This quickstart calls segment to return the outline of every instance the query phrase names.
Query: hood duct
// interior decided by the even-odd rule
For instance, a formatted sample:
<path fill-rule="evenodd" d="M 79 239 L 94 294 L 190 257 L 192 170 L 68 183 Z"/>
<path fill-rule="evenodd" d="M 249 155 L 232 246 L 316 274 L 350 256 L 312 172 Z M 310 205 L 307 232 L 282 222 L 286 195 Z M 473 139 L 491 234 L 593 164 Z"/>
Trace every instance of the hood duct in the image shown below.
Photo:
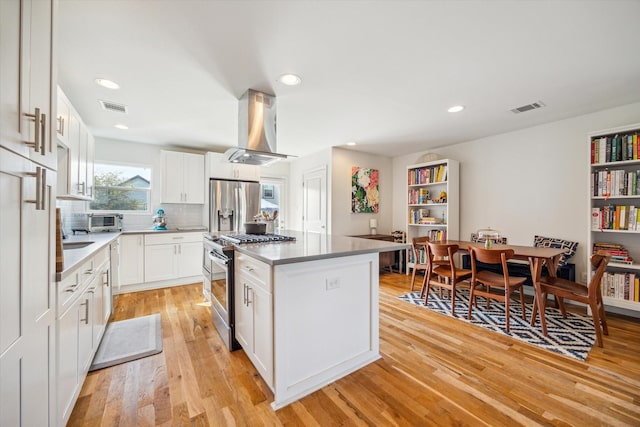
<path fill-rule="evenodd" d="M 279 160 L 287 158 L 289 156 L 276 153 L 276 100 L 275 96 L 249 89 L 239 100 L 238 139 L 238 147 L 228 149 L 224 154 L 230 162 L 254 165 L 267 165 Z"/>

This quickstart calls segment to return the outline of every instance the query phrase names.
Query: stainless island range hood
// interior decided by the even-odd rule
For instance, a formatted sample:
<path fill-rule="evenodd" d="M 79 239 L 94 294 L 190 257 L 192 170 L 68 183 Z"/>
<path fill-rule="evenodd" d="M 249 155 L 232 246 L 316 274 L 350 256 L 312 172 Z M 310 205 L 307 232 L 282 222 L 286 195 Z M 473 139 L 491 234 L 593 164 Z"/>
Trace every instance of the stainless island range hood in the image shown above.
<path fill-rule="evenodd" d="M 278 160 L 287 159 L 287 155 L 276 153 L 276 100 L 275 96 L 250 89 L 239 99 L 238 142 L 238 147 L 229 148 L 224 154 L 230 162 L 254 165 L 268 165 Z"/>

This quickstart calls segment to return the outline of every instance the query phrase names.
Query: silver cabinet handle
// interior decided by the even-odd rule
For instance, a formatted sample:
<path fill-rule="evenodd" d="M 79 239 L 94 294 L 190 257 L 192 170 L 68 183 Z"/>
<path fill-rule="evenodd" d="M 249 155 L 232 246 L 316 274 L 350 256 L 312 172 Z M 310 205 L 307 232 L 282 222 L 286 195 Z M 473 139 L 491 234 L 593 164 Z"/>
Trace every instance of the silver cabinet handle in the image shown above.
<path fill-rule="evenodd" d="M 85 188 L 86 182 L 82 182 L 77 184 L 78 188 L 78 193 L 84 195 L 85 195 L 86 190 Z"/>
<path fill-rule="evenodd" d="M 103 274 L 103 285 L 107 287 L 109 286 L 109 270 L 105 270 Z"/>
<path fill-rule="evenodd" d="M 243 305 L 247 306 L 247 287 L 246 283 L 243 283 Z"/>
<path fill-rule="evenodd" d="M 95 289 L 97 288 L 94 287 L 89 289 L 88 288 L 87 292 L 93 294 L 95 293 Z"/>
<path fill-rule="evenodd" d="M 64 136 L 64 117 L 60 116 L 58 116 L 57 119 L 58 126 L 56 130 L 57 130 L 57 134 L 58 133 L 62 136 Z"/>
<path fill-rule="evenodd" d="M 81 317 L 80 322 L 85 322 L 85 324 L 88 324 L 89 306 L 89 300 L 87 299 L 86 298 L 84 302 L 80 304 L 81 306 L 84 305 L 85 307 L 85 317 L 83 320 Z"/>
<path fill-rule="evenodd" d="M 41 121 L 40 108 L 35 108 L 34 113 L 35 114 L 25 113 L 25 116 L 35 123 L 34 129 L 35 133 L 34 141 L 32 142 L 28 141 L 24 141 L 25 144 L 31 147 L 33 147 L 36 152 L 39 148 L 38 145 L 40 142 Z"/>
<path fill-rule="evenodd" d="M 253 268 L 249 266 L 246 266 L 244 267 L 247 271 L 252 272 L 255 270 Z"/>
<path fill-rule="evenodd" d="M 25 200 L 26 203 L 35 203 L 35 210 L 45 210 L 46 182 L 46 169 L 38 166 L 35 173 L 27 173 L 28 176 L 36 177 L 36 199 Z"/>
<path fill-rule="evenodd" d="M 46 114 L 42 113 L 44 114 L 41 114 L 41 123 L 40 142 L 40 154 L 44 156 L 46 153 Z"/>
<path fill-rule="evenodd" d="M 65 288 L 64 292 L 72 293 L 75 292 L 78 285 L 79 284 L 74 284 L 76 285 L 72 285 L 66 288 Z"/>

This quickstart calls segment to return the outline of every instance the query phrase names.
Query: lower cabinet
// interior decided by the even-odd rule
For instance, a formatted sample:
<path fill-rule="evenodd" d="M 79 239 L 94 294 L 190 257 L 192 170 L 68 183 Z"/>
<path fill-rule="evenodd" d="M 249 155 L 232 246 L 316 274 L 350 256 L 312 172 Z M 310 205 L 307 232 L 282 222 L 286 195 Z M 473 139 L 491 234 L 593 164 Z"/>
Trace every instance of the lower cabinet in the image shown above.
<path fill-rule="evenodd" d="M 107 321 L 111 313 L 111 294 L 109 286 L 109 248 L 106 247 L 89 259 L 83 262 L 78 271 L 57 284 L 58 290 L 57 349 L 57 425 L 65 425 L 69 418 L 87 373 L 105 330 Z"/>
<path fill-rule="evenodd" d="M 144 276 L 145 282 L 168 280 L 200 275 L 202 270 L 202 232 L 196 233 L 183 233 L 149 234 L 145 236 L 144 265 Z"/>
<path fill-rule="evenodd" d="M 144 282 L 144 234 L 123 234 L 119 237 L 120 241 L 120 261 L 119 265 L 120 269 L 120 286 L 138 284 Z"/>
<path fill-rule="evenodd" d="M 236 338 L 254 365 L 269 387 L 273 388 L 273 299 L 271 287 L 271 269 L 268 265 L 239 253 L 235 260 L 235 268 L 236 274 L 234 286 L 235 296 L 235 326 Z"/>

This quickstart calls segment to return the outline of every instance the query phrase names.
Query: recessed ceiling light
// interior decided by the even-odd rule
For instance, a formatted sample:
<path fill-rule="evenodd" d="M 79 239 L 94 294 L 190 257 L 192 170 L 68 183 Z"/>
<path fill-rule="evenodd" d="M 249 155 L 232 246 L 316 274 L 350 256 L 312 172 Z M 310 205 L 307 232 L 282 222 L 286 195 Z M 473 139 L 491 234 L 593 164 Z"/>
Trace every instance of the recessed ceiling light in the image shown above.
<path fill-rule="evenodd" d="M 447 110 L 448 112 L 453 113 L 459 112 L 463 110 L 464 110 L 465 107 L 461 105 L 457 105 L 451 107 Z"/>
<path fill-rule="evenodd" d="M 127 126 L 123 124 L 117 124 L 115 125 L 114 126 L 114 127 L 120 129 L 125 130 L 129 129 L 128 126 Z"/>
<path fill-rule="evenodd" d="M 116 83 L 108 79 L 96 78 L 95 81 L 97 84 L 102 86 L 106 88 L 115 90 L 120 88 L 120 86 Z"/>
<path fill-rule="evenodd" d="M 284 74 L 279 77 L 278 81 L 286 85 L 293 86 L 297 85 L 301 83 L 301 78 L 298 76 L 294 74 Z"/>
<path fill-rule="evenodd" d="M 352 142 L 347 142 L 346 145 L 349 146 L 353 146 L 357 145 L 356 142 L 350 141 Z"/>

